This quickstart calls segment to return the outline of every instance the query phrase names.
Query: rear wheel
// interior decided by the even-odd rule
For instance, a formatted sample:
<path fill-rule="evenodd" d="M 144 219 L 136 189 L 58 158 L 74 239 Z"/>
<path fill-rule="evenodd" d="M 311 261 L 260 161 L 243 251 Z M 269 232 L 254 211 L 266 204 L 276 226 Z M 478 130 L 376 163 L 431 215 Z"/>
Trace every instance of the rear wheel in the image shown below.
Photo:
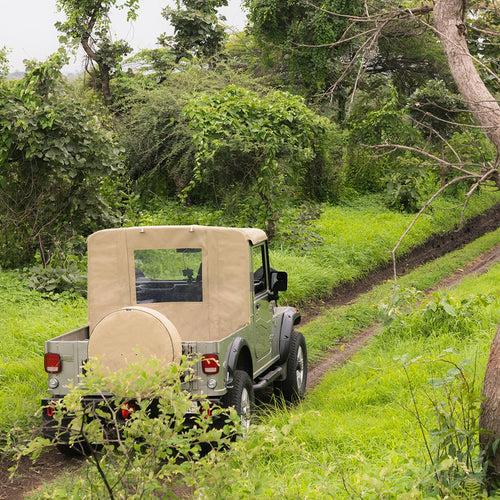
<path fill-rule="evenodd" d="M 223 403 L 225 407 L 234 407 L 237 413 L 240 417 L 242 426 L 245 431 L 250 427 L 254 404 L 254 396 L 252 379 L 246 371 L 240 370 L 235 370 L 233 378 L 233 387 L 228 392 L 224 398 Z"/>
<path fill-rule="evenodd" d="M 287 403 L 294 403 L 302 399 L 305 395 L 307 382 L 308 364 L 306 343 L 304 336 L 300 333 L 293 331 L 290 340 L 290 348 L 287 362 L 286 379 L 277 383 L 275 387 L 278 393 L 281 393 Z"/>

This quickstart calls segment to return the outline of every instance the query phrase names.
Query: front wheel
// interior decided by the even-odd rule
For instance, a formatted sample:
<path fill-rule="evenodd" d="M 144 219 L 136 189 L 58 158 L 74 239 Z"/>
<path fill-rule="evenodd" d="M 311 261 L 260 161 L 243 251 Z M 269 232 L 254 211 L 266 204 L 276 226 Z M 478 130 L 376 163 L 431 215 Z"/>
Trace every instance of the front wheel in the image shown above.
<path fill-rule="evenodd" d="M 287 403 L 294 403 L 302 399 L 305 395 L 307 382 L 308 364 L 306 342 L 304 336 L 300 333 L 293 331 L 290 340 L 290 348 L 287 363 L 286 376 L 285 380 L 277 383 L 276 388 L 282 395 Z"/>
<path fill-rule="evenodd" d="M 223 403 L 225 407 L 234 407 L 237 413 L 240 417 L 242 426 L 244 431 L 247 431 L 250 426 L 254 404 L 254 396 L 252 379 L 246 371 L 240 370 L 235 370 L 233 378 L 233 387 L 228 392 L 224 398 Z"/>

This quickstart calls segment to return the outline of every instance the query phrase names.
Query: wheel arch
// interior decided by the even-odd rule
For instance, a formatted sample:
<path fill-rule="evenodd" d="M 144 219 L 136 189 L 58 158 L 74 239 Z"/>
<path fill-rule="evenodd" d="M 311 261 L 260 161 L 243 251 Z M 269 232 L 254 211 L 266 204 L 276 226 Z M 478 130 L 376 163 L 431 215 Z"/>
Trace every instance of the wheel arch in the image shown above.
<path fill-rule="evenodd" d="M 279 346 L 280 362 L 283 363 L 287 361 L 289 355 L 291 335 L 293 330 L 296 325 L 300 324 L 301 320 L 301 316 L 299 312 L 294 308 L 290 307 L 284 312 L 282 321 L 281 325 Z"/>
<path fill-rule="evenodd" d="M 233 341 L 229 350 L 228 358 L 227 360 L 228 386 L 231 385 L 235 369 L 236 370 L 245 370 L 253 380 L 253 370 L 254 364 L 250 348 L 246 340 L 242 337 L 238 337 Z"/>

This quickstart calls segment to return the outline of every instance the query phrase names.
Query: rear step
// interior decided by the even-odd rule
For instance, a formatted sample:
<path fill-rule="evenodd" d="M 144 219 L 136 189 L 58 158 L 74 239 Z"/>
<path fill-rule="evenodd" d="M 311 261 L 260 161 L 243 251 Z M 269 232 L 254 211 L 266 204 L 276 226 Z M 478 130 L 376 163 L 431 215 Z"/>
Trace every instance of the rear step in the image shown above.
<path fill-rule="evenodd" d="M 256 391 L 266 388 L 278 378 L 280 378 L 284 373 L 284 366 L 279 366 L 271 371 L 267 373 L 257 380 L 257 381 L 253 386 L 253 390 Z"/>

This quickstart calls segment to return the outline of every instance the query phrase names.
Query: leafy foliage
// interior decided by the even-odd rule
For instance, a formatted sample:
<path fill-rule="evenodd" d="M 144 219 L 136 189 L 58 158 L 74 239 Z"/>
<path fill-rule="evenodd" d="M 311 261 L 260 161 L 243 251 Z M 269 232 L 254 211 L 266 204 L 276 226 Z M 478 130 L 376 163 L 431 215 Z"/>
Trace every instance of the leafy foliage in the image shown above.
<path fill-rule="evenodd" d="M 301 98 L 285 93 L 276 91 L 263 96 L 235 86 L 229 86 L 220 92 L 211 95 L 207 94 L 199 96 L 188 103 L 184 111 L 191 129 L 196 150 L 193 177 L 184 191 L 186 197 L 199 186 L 224 185 L 230 188 L 238 184 L 257 198 L 262 208 L 262 214 L 268 231 L 273 235 L 280 207 L 287 195 L 292 197 L 301 191 L 320 199 L 335 190 L 334 177 L 328 170 L 328 140 L 335 135 L 335 128 L 325 119 L 317 115 L 307 108 Z"/>
<path fill-rule="evenodd" d="M 425 135 L 439 142 L 439 136 L 447 138 L 460 127 L 456 122 L 461 119 L 460 114 L 465 107 L 461 97 L 450 91 L 443 80 L 430 79 L 424 85 L 416 89 L 409 99 L 408 104 L 411 114 L 420 125 Z M 434 136 L 437 132 L 438 137 Z"/>
<path fill-rule="evenodd" d="M 359 191 L 380 191 L 387 187 L 387 176 L 394 175 L 397 171 L 393 164 L 399 161 L 399 169 L 404 171 L 398 175 L 406 179 L 409 170 L 415 170 L 415 163 L 411 159 L 411 155 L 406 155 L 399 150 L 388 150 L 379 153 L 372 147 L 381 144 L 398 144 L 416 146 L 421 140 L 419 131 L 413 127 L 406 110 L 399 106 L 397 93 L 393 87 L 390 95 L 380 108 L 371 110 L 364 108 L 367 112 L 363 113 L 363 103 L 359 103 L 355 114 L 350 119 L 350 129 L 347 149 L 345 158 L 346 166 L 346 182 Z M 411 195 L 409 202 L 402 200 L 393 204 L 410 207 L 415 196 Z M 400 158 L 404 155 L 404 160 Z"/>
<path fill-rule="evenodd" d="M 222 21 L 226 20 L 218 16 L 217 11 L 219 7 L 227 5 L 228 0 L 177 0 L 176 8 L 166 7 L 161 14 L 173 25 L 175 32 L 174 36 L 161 35 L 159 41 L 162 45 L 171 48 L 176 57 L 177 62 L 184 58 L 190 58 L 194 56 L 204 58 L 215 56 L 221 49 L 226 36 L 225 30 Z"/>
<path fill-rule="evenodd" d="M 87 288 L 87 280 L 86 276 L 75 264 L 67 267 L 63 267 L 45 266 L 38 265 L 25 269 L 27 281 L 29 287 L 40 292 L 47 298 L 51 298 L 58 294 L 66 292 L 75 293 L 82 296 L 86 296 Z"/>
<path fill-rule="evenodd" d="M 480 294 L 464 298 L 456 299 L 451 295 L 446 293 L 440 293 L 426 304 L 424 308 L 407 317 L 401 315 L 391 328 L 395 335 L 397 331 L 402 335 L 426 337 L 451 332 L 458 337 L 465 338 L 471 335 L 482 327 L 478 311 L 486 307 L 494 301 L 494 297 Z"/>
<path fill-rule="evenodd" d="M 300 0 L 247 0 L 251 29 L 255 36 L 267 51 L 273 54 L 274 61 L 283 61 L 287 75 L 286 80 L 291 87 L 310 95 L 325 92 L 339 78 L 352 54 L 362 42 L 360 38 L 355 39 L 356 29 L 350 31 L 349 35 L 354 37 L 353 41 L 333 47 L 329 46 L 340 39 L 350 22 L 341 15 L 362 15 L 362 1 L 332 0 L 322 1 L 317 8 Z M 339 115 L 341 119 L 344 115 L 347 89 L 352 82 L 341 82 L 332 98 L 338 102 Z M 333 16 L 327 11 L 339 13 L 341 16 Z"/>
<path fill-rule="evenodd" d="M 202 455 L 207 449 L 219 450 L 227 445 L 240 430 L 238 418 L 233 410 L 217 408 L 201 397 L 197 399 L 185 389 L 185 385 L 194 380 L 196 359 L 168 365 L 153 359 L 145 363 L 132 365 L 108 375 L 96 364 L 88 363 L 80 385 L 73 387 L 67 395 L 54 406 L 54 420 L 60 428 L 60 434 L 52 442 L 39 437 L 18 449 L 18 457 L 29 456 L 36 459 L 44 449 L 60 444 L 88 450 L 90 456 L 84 466 L 85 474 L 80 476 L 63 492 L 66 498 L 91 498 L 109 496 L 117 498 L 148 498 L 173 494 L 176 488 L 186 484 L 191 485 L 193 472 L 203 465 Z M 81 400 L 90 393 L 103 395 L 98 404 L 84 405 Z M 130 414 L 129 418 L 122 417 L 124 408 Z M 215 419 L 219 419 L 222 425 L 214 426 Z"/>
<path fill-rule="evenodd" d="M 91 100 L 76 95 L 62 80 L 60 69 L 66 58 L 59 52 L 43 64 L 29 63 L 25 77 L 13 84 L 0 85 L 0 220 L 4 229 L 0 238 L 0 257 L 3 267 L 31 264 L 38 249 L 42 263 L 47 263 L 56 247 L 74 236 L 91 232 L 104 224 L 111 224 L 116 219 L 101 192 L 104 178 L 121 170 L 120 151 L 113 136 Z"/>

